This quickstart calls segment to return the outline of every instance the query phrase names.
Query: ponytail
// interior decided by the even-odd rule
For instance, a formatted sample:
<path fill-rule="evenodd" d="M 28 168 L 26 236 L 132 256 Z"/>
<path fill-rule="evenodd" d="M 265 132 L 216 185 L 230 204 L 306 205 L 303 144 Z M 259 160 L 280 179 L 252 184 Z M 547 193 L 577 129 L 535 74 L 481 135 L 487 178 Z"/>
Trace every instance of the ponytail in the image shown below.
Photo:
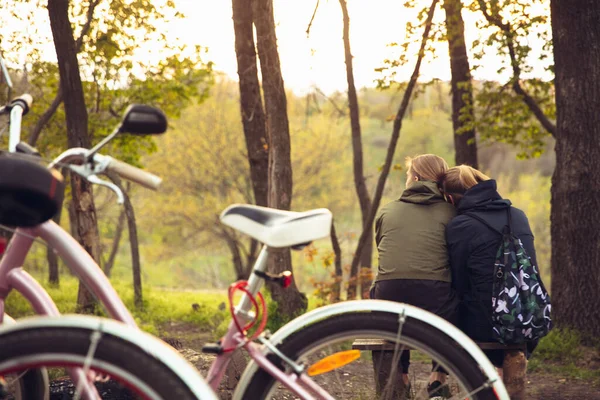
<path fill-rule="evenodd" d="M 461 165 L 448 169 L 446 172 L 440 183 L 442 190 L 446 193 L 457 195 L 462 195 L 469 189 L 479 183 L 490 179 L 490 178 L 478 170 L 466 165 Z"/>

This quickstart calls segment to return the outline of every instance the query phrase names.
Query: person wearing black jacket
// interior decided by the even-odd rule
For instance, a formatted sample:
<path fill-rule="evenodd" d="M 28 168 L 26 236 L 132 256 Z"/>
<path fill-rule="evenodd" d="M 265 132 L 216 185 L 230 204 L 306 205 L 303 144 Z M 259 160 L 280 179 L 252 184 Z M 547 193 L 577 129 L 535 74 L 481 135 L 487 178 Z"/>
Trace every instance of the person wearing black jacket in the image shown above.
<path fill-rule="evenodd" d="M 533 236 L 527 217 L 523 211 L 512 206 L 510 200 L 502 198 L 497 191 L 496 182 L 477 170 L 465 165 L 461 165 L 448 170 L 440 183 L 445 199 L 457 207 L 457 216 L 451 220 L 446 229 L 446 237 L 451 267 L 452 283 L 460 302 L 458 320 L 458 327 L 475 341 L 486 342 L 493 341 L 491 320 L 492 308 L 492 291 L 494 266 L 501 238 L 497 231 L 502 232 L 509 222 L 509 212 L 512 219 L 511 224 L 512 231 L 521 241 L 533 264 L 537 265 Z M 485 350 L 484 352 L 496 367 L 502 368 L 504 354 L 503 350 Z M 536 343 L 532 343 L 527 347 L 532 351 Z M 485 221 L 489 227 L 478 219 Z"/>

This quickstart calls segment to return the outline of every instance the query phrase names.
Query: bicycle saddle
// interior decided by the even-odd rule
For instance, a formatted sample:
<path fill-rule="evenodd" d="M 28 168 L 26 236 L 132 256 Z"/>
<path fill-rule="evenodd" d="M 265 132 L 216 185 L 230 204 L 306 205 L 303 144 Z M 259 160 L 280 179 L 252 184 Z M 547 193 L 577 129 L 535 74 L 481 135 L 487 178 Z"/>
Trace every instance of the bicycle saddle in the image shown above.
<path fill-rule="evenodd" d="M 287 211 L 252 205 L 241 205 L 237 204 L 229 207 L 222 212 L 220 216 L 222 223 L 243 233 L 270 247 L 277 248 L 294 246 L 311 242 L 315 240 L 329 236 L 332 222 L 332 213 L 327 209 L 323 208 L 300 212 Z"/>
<path fill-rule="evenodd" d="M 56 170 L 50 170 L 34 162 L 17 155 L 4 153 L 0 157 L 0 224 L 21 227 L 30 227 L 38 225 L 52 218 L 62 206 L 64 191 L 64 184 L 62 175 Z"/>

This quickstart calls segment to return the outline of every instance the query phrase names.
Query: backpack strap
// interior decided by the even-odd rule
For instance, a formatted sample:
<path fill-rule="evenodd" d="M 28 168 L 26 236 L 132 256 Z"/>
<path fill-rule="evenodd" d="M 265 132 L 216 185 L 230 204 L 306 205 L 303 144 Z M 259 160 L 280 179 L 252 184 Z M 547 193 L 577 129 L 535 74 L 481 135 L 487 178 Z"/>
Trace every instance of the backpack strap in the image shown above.
<path fill-rule="evenodd" d="M 486 316 L 492 330 L 493 332 L 494 323 L 491 317 L 493 313 L 493 308 L 490 303 L 487 307 L 481 299 L 480 299 L 475 291 L 475 286 L 472 279 L 471 275 L 467 272 L 469 280 L 469 284 L 473 292 L 473 296 L 476 301 L 480 307 L 480 309 L 484 314 Z M 463 214 L 478 221 L 487 227 L 487 228 L 503 237 L 507 234 L 512 232 L 511 225 L 510 207 L 507 213 L 509 213 L 508 232 L 507 232 L 505 227 L 504 232 L 503 232 L 495 228 L 490 224 L 482 218 L 472 213 L 467 213 Z"/>

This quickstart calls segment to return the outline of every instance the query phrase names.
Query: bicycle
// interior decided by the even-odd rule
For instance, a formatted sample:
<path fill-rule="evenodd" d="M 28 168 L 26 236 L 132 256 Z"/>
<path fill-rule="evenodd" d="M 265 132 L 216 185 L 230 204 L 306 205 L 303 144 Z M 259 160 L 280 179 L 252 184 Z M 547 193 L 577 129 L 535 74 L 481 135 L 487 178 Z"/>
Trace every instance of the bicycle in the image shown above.
<path fill-rule="evenodd" d="M 495 369 L 476 344 L 457 328 L 441 318 L 422 309 L 399 303 L 377 300 L 362 300 L 348 301 L 318 308 L 291 321 L 273 334 L 262 332 L 268 316 L 260 290 L 266 280 L 276 282 L 285 288 L 290 284 L 292 276 L 288 271 L 275 275 L 266 272 L 269 249 L 286 248 L 301 249 L 312 241 L 329 236 L 332 219 L 331 213 L 325 208 L 300 213 L 247 205 L 233 205 L 223 211 L 220 217 L 222 223 L 252 237 L 263 244 L 248 281 L 237 282 L 230 286 L 229 297 L 232 319 L 227 332 L 219 342 L 204 346 L 203 351 L 217 356 L 208 373 L 207 381 L 216 391 L 234 350 L 244 347 L 252 360 L 245 370 L 233 394 L 233 399 L 289 398 L 290 394 L 305 399 L 335 399 L 325 388 L 331 386 L 331 381 L 338 382 L 342 388 L 350 384 L 360 387 L 347 391 L 333 390 L 338 398 L 399 398 L 408 394 L 412 399 L 429 398 L 434 394 L 418 386 L 413 380 L 411 389 L 394 384 L 396 373 L 401 380 L 397 367 L 402 351 L 409 348 L 427 354 L 454 377 L 452 398 L 489 399 L 508 399 L 508 395 Z M 343 378 L 352 372 L 350 366 L 359 364 L 374 368 L 375 382 L 380 374 L 386 374 L 384 381 L 366 384 L 368 377 L 362 376 L 353 382 Z M 389 345 L 385 355 L 351 349 L 356 339 L 383 340 Z M 233 295 L 238 289 L 243 292 L 238 304 L 233 306 Z M 327 379 L 322 376 L 328 373 L 335 373 L 334 379 Z M 259 328 L 251 335 L 247 332 L 254 326 Z"/>
<path fill-rule="evenodd" d="M 22 95 L 0 108 L 0 115 L 9 114 L 9 153 L 0 153 L 0 225 L 18 226 L 0 261 L 0 323 L 13 320 L 4 314 L 4 304 L 9 293 L 14 290 L 22 294 L 38 315 L 53 317 L 21 320 L 13 324 L 4 324 L 0 329 L 0 376 L 12 378 L 14 392 L 9 394 L 22 399 L 47 399 L 49 395 L 46 370 L 50 367 L 66 367 L 76 386 L 76 398 L 99 399 L 99 395 L 91 382 L 103 374 L 108 374 L 147 399 L 170 399 L 174 394 L 181 399 L 215 399 L 214 394 L 196 370 L 173 349 L 159 340 L 139 330 L 134 319 L 120 299 L 101 269 L 76 240 L 51 219 L 62 205 L 64 186 L 61 175 L 54 167 L 64 167 L 92 183 L 103 185 L 115 191 L 121 204 L 124 198 L 118 187 L 97 177 L 99 173 L 111 171 L 124 178 L 155 190 L 162 180 L 154 175 L 107 156 L 102 155 L 97 152 L 115 136 L 122 133 L 145 134 L 160 134 L 166 130 L 167 122 L 163 113 L 155 108 L 142 105 L 131 105 L 126 111 L 122 121 L 112 133 L 90 150 L 81 148 L 68 149 L 51 162 L 49 168 L 40 165 L 41 158 L 37 150 L 20 141 L 21 118 L 30 110 L 32 99 L 31 95 Z M 66 264 L 102 303 L 111 317 L 120 322 L 83 316 L 61 316 L 54 302 L 40 284 L 21 267 L 33 243 L 39 237 L 54 249 Z M 11 83 L 1 56 L 0 65 L 10 89 Z"/>

